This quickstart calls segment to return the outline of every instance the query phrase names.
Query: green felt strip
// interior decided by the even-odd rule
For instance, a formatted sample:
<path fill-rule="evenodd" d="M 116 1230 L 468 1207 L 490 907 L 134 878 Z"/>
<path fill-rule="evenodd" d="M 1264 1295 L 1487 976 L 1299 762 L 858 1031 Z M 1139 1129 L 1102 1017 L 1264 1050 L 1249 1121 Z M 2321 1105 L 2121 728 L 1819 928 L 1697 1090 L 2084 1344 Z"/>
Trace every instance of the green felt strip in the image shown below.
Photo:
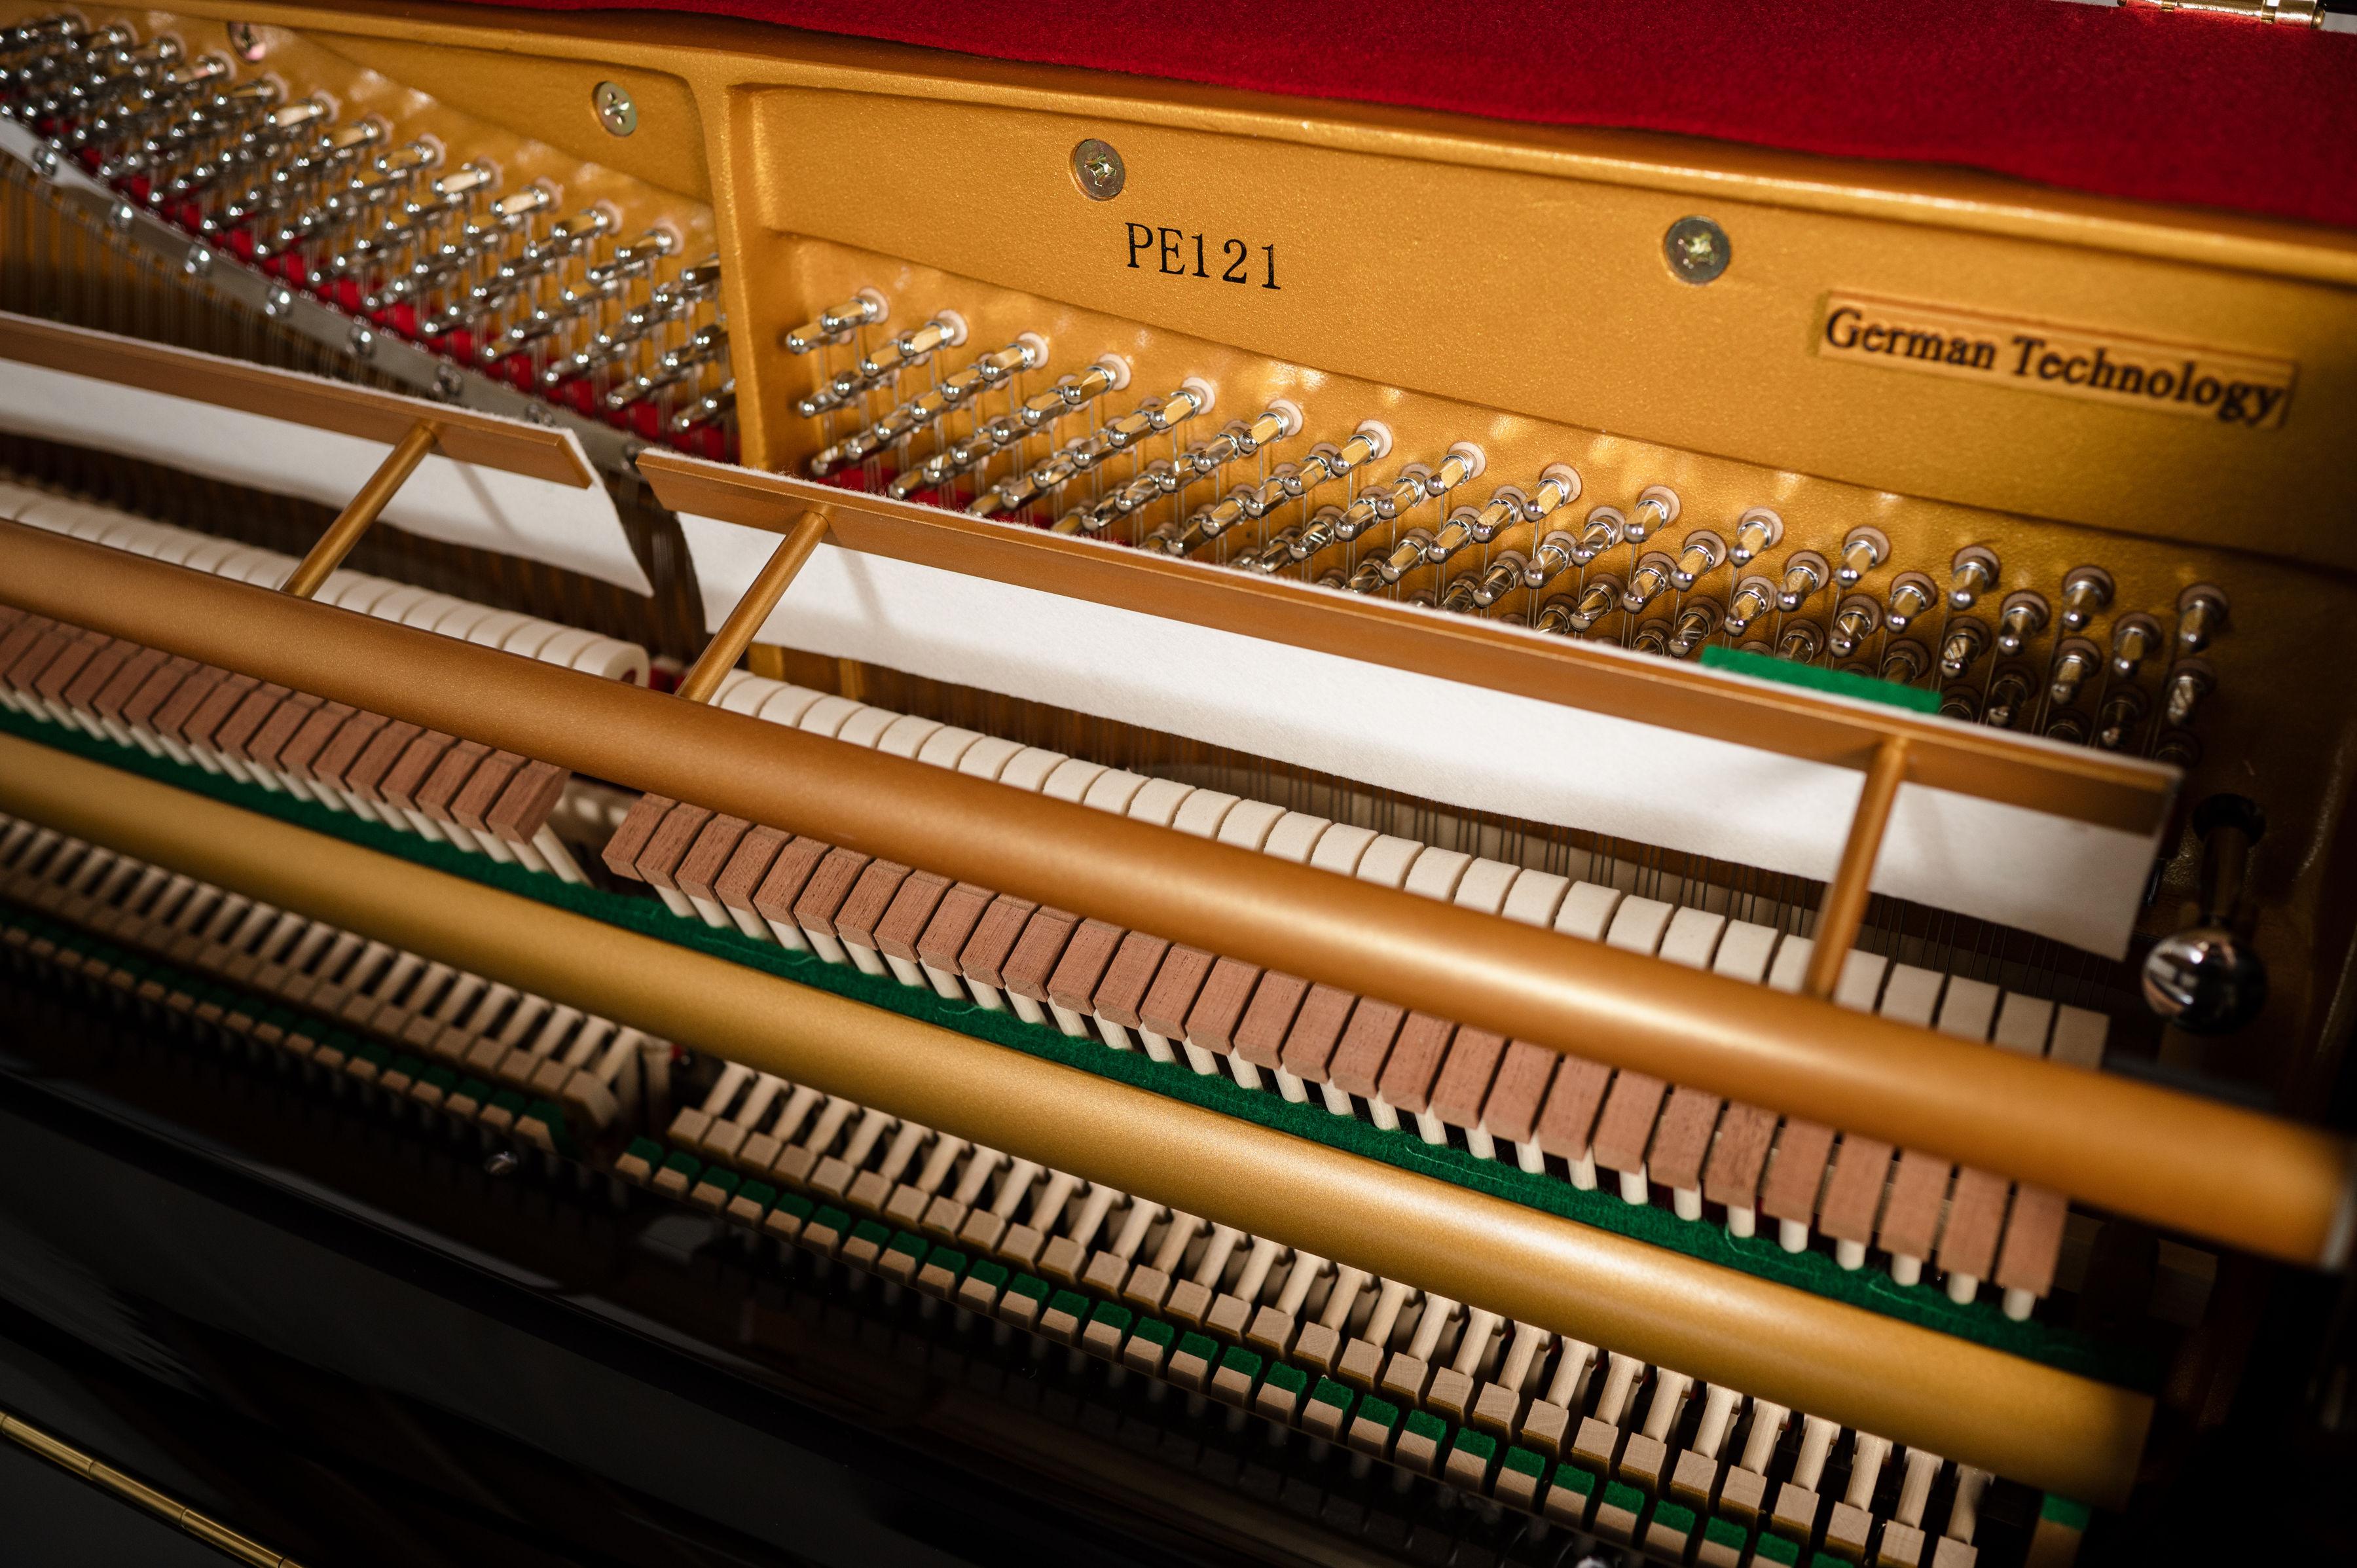
<path fill-rule="evenodd" d="M 1177 1331 L 1169 1322 L 1157 1317 L 1143 1316 L 1138 1319 L 1133 1331 L 1134 1336 L 1156 1346 L 1167 1348 L 1173 1344 L 1177 1337 Z"/>
<path fill-rule="evenodd" d="M 1619 1509 L 1633 1514 L 1641 1514 L 1646 1502 L 1644 1494 L 1639 1488 L 1616 1481 L 1606 1485 L 1602 1499 L 1605 1506 Z"/>
<path fill-rule="evenodd" d="M 1768 1562 L 1789 1566 L 1799 1563 L 1800 1547 L 1786 1538 L 1763 1532 L 1754 1548 L 1754 1562 Z"/>
<path fill-rule="evenodd" d="M 1495 1456 L 1498 1443 L 1491 1435 L 1469 1428 L 1461 1428 L 1457 1434 L 1453 1447 L 1485 1461 Z"/>
<path fill-rule="evenodd" d="M 1089 1316 L 1092 1323 L 1104 1325 L 1117 1334 L 1126 1334 L 1135 1320 L 1135 1315 L 1131 1309 L 1114 1303 L 1102 1302 L 1097 1305 Z"/>
<path fill-rule="evenodd" d="M 1713 1543 L 1732 1548 L 1739 1551 L 1748 1538 L 1748 1532 L 1741 1525 L 1722 1516 L 1714 1516 L 1704 1525 L 1705 1539 Z"/>
<path fill-rule="evenodd" d="M 769 1184 L 757 1181 L 748 1181 L 740 1184 L 737 1190 L 737 1197 L 764 1208 L 769 1208 L 775 1203 L 778 1196 L 776 1188 Z"/>
<path fill-rule="evenodd" d="M 1717 669 L 1759 679 L 1930 714 L 1939 713 L 1939 693 L 1849 671 L 1809 666 L 1754 651 L 1714 644 L 1705 647 L 1700 661 L 1705 668 Z"/>
<path fill-rule="evenodd" d="M 1681 1535 L 1691 1534 L 1697 1517 L 1692 1509 L 1672 1502 L 1663 1501 L 1657 1504 L 1652 1520 L 1652 1524 L 1671 1530 Z"/>
<path fill-rule="evenodd" d="M 1771 1233 L 1737 1240 L 1719 1224 L 1684 1221 L 1665 1208 L 1624 1203 L 1609 1186 L 1587 1192 L 1555 1176 L 1523 1172 L 1514 1162 L 1480 1159 L 1465 1151 L 1329 1113 L 1316 1101 L 1296 1104 L 1275 1093 L 1243 1089 L 1226 1076 L 1196 1075 L 1183 1061 L 1166 1063 L 1023 1021 L 1010 1010 L 993 1011 L 824 960 L 671 914 L 658 899 L 607 892 L 490 860 L 319 806 L 0 709 L 0 730 L 488 886 L 786 979 L 1378 1161 L 2085 1376 L 2147 1391 L 2158 1386 L 2159 1360 L 2148 1351 L 2067 1327 L 2007 1318 L 1996 1302 L 1953 1303 L 1936 1283 L 1900 1286 L 1882 1269 L 1843 1270 L 1832 1256 L 1813 1249 L 1786 1253 Z"/>
<path fill-rule="evenodd" d="M 1517 1446 L 1508 1448 L 1502 1463 L 1505 1469 L 1534 1477 L 1541 1477 L 1544 1473 L 1545 1460 L 1538 1453 Z"/>
<path fill-rule="evenodd" d="M 851 1239 L 866 1242 L 877 1248 L 879 1251 L 887 1246 L 891 1237 L 891 1231 L 879 1222 L 870 1219 L 863 1219 L 855 1225 L 850 1233 Z"/>
<path fill-rule="evenodd" d="M 2041 1503 L 2040 1517 L 2070 1529 L 2083 1532 L 2091 1521 L 2091 1510 L 2087 1506 L 2049 1492 Z"/>
<path fill-rule="evenodd" d="M 1331 1378 L 1320 1375 L 1311 1394 L 1312 1401 L 1333 1407 L 1339 1412 L 1347 1413 L 1355 1397 L 1348 1386 Z"/>
<path fill-rule="evenodd" d="M 1448 1424 L 1438 1417 L 1420 1408 L 1406 1413 L 1405 1423 L 1407 1431 L 1413 1434 L 1426 1438 L 1437 1444 L 1447 1435 Z"/>
<path fill-rule="evenodd" d="M 1552 1486 L 1591 1497 L 1599 1486 L 1599 1477 L 1593 1472 L 1583 1466 L 1568 1463 L 1557 1464 L 1552 1478 Z"/>
<path fill-rule="evenodd" d="M 1278 1362 L 1269 1366 L 1264 1380 L 1266 1384 L 1291 1394 L 1298 1401 L 1308 1387 L 1308 1375 L 1305 1370 L 1289 1363 Z"/>
<path fill-rule="evenodd" d="M 1248 1380 L 1255 1380 L 1259 1378 L 1265 1359 L 1257 1353 L 1239 1346 L 1230 1348 L 1220 1357 L 1221 1369 L 1238 1372 Z"/>

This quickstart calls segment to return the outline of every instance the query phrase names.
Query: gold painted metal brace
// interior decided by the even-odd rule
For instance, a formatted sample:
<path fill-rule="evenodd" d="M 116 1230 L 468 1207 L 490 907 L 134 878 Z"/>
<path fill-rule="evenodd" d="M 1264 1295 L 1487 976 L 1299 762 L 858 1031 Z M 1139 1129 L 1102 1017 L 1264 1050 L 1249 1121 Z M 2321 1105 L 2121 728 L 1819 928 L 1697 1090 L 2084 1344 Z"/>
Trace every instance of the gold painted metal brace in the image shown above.
<path fill-rule="evenodd" d="M 815 511 L 806 511 L 797 520 L 678 687 L 678 696 L 701 703 L 711 700 L 726 673 L 734 668 L 827 531 L 827 518 Z"/>
<path fill-rule="evenodd" d="M 438 432 L 434 423 L 421 420 L 410 428 L 290 575 L 281 590 L 296 597 L 311 598 L 344 560 L 436 445 Z"/>
<path fill-rule="evenodd" d="M 1870 896 L 1870 882 L 1899 789 L 1907 778 L 1910 745 L 1908 736 L 1894 734 L 1882 740 L 1869 764 L 1835 876 L 1830 881 L 1816 926 L 1803 987 L 1805 994 L 1821 999 L 1831 999 L 1845 961 L 1855 944 Z"/>

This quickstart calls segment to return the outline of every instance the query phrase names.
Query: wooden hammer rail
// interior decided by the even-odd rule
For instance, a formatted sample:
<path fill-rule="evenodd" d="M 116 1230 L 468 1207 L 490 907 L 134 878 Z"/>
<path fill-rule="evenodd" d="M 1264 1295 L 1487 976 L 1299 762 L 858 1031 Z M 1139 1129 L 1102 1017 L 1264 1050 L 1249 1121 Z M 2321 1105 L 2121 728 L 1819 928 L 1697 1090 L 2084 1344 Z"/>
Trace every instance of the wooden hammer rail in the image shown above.
<path fill-rule="evenodd" d="M 2330 1133 L 2162 1088 L 1981 1047 L 1904 1025 L 1620 951 L 696 704 L 9 523 L 0 523 L 0 599 L 33 612 L 636 788 L 1083 913 L 1297 976 L 1976 1166 L 2187 1234 L 2309 1266 L 2341 1267 L 2349 1250 L 2352 1145 Z"/>
<path fill-rule="evenodd" d="M 1695 1376 L 2100 1506 L 2119 1507 L 2133 1484 L 2153 1407 L 2148 1397 L 1186 1104 L 554 908 L 12 737 L 0 736 L 0 810 L 298 913 L 865 1104 L 1127 1192 Z"/>

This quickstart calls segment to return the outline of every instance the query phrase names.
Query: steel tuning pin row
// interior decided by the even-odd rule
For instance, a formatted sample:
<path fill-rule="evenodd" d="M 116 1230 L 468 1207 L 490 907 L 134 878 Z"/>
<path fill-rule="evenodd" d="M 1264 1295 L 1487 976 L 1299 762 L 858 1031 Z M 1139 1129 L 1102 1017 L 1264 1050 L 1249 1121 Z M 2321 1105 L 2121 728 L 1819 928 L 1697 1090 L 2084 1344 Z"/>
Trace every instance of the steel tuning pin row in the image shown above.
<path fill-rule="evenodd" d="M 1007 413 L 976 423 L 965 436 L 949 443 L 922 463 L 901 472 L 888 485 L 889 493 L 900 499 L 925 490 L 937 490 L 1031 436 L 1049 430 L 1056 423 L 1129 383 L 1127 361 L 1109 354 L 1077 375 L 1065 375 L 1044 391 L 1022 401 Z"/>
<path fill-rule="evenodd" d="M 1028 334 L 1003 347 L 979 356 L 916 397 L 899 405 L 882 418 L 817 454 L 808 463 L 813 478 L 824 478 L 863 461 L 934 425 L 942 416 L 971 403 L 979 394 L 1009 381 L 1015 375 L 1044 367 L 1049 353 L 1046 340 L 1035 334 Z"/>
<path fill-rule="evenodd" d="M 1241 521 L 1260 520 L 1280 507 L 1300 499 L 1318 489 L 1347 478 L 1364 463 L 1387 456 L 1393 443 L 1388 428 L 1372 421 L 1364 423 L 1340 446 L 1321 443 L 1301 462 L 1279 465 L 1260 483 L 1238 486 L 1221 500 L 1195 509 L 1170 532 L 1157 534 L 1162 548 L 1171 554 L 1185 555 L 1222 536 Z"/>
<path fill-rule="evenodd" d="M 277 76 L 238 77 L 236 62 L 218 52 L 193 58 L 168 34 L 141 41 L 133 27 L 60 16 L 23 22 L 0 35 L 0 115 L 33 129 L 52 155 L 110 184 L 122 199 L 203 242 L 189 253 L 192 274 L 219 263 L 247 265 L 356 318 L 355 349 L 382 332 L 410 339 L 459 367 L 486 372 L 580 413 L 714 457 L 734 455 L 733 399 L 716 261 L 681 265 L 679 235 L 665 227 L 628 233 L 621 213 L 601 204 L 560 218 L 561 192 L 543 182 L 506 190 L 497 162 L 366 115 L 345 123 L 326 93 L 290 98 Z"/>
<path fill-rule="evenodd" d="M 971 514 L 986 517 L 1017 510 L 1093 469 L 1109 457 L 1133 449 L 1139 440 L 1171 432 L 1211 407 L 1215 394 L 1208 382 L 1194 378 L 1167 396 L 1147 399 L 1132 411 L 1064 444 L 1028 469 L 1011 473 L 975 497 L 966 509 Z M 1079 519 L 1070 512 L 1056 524 L 1057 532 L 1077 532 Z"/>
<path fill-rule="evenodd" d="M 1270 445 L 1286 439 L 1302 428 L 1300 410 L 1288 402 L 1277 400 L 1249 421 L 1233 421 L 1208 440 L 1188 447 L 1173 458 L 1152 461 L 1125 484 L 1085 507 L 1075 509 L 1056 523 L 1058 531 L 1099 534 L 1158 500 L 1176 498 L 1196 482 L 1221 474 L 1231 462 L 1254 456 Z"/>

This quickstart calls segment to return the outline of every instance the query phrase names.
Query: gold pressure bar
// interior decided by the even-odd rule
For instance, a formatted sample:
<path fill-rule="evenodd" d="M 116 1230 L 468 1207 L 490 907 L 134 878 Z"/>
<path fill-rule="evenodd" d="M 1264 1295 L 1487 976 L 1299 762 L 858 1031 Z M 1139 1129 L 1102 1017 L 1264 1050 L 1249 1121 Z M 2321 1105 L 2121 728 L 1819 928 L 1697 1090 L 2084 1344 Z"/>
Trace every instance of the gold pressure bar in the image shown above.
<path fill-rule="evenodd" d="M 599 481 L 575 440 L 560 431 L 417 398 L 0 311 L 0 358 L 156 393 L 183 398 L 391 446 L 423 421 L 436 426 L 438 452 L 451 460 L 584 489 Z"/>
<path fill-rule="evenodd" d="M 567 768 L 1020 896 L 1547 1047 L 1952 1159 L 2236 1248 L 2310 1266 L 2339 1267 L 2348 1251 L 2351 1144 L 2325 1131 L 2119 1077 L 2076 1069 L 1549 932 L 698 704 L 10 523 L 0 522 L 0 600 L 65 621 Z"/>
<path fill-rule="evenodd" d="M 0 735 L 0 810 L 300 913 L 914 1121 L 1291 1245 L 2083 1500 L 2116 1508 L 2131 1487 L 2152 1409 L 2148 1398 L 1093 1076 L 468 882 L 17 739 Z"/>
<path fill-rule="evenodd" d="M 436 445 L 436 426 L 422 420 L 410 428 L 282 585 L 281 591 L 299 598 L 310 599 L 351 551 Z"/>
<path fill-rule="evenodd" d="M 679 686 L 677 695 L 690 702 L 707 703 L 716 691 L 725 673 L 734 667 L 826 532 L 827 520 L 814 512 L 806 512 L 788 532 Z"/>
<path fill-rule="evenodd" d="M 1829 884 L 1816 924 L 1803 985 L 1804 994 L 1821 999 L 1832 997 L 1846 958 L 1855 943 L 1870 897 L 1870 882 L 1898 791 L 1907 774 L 1910 742 L 1904 736 L 1893 736 L 1882 741 L 1869 765 L 1836 873 Z"/>

